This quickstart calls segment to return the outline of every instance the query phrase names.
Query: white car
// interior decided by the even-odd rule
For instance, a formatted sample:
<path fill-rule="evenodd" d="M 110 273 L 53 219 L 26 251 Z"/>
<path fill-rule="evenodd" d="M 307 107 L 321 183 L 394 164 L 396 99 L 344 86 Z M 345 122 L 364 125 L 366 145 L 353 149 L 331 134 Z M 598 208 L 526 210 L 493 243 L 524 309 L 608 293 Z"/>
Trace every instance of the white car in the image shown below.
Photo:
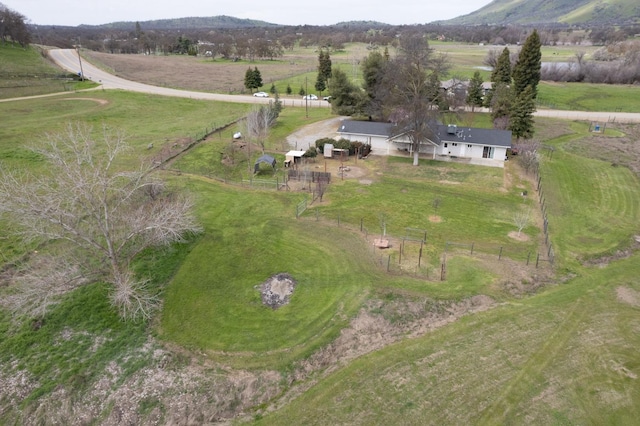
<path fill-rule="evenodd" d="M 264 92 L 257 92 L 252 95 L 255 97 L 269 97 L 268 93 Z"/>
<path fill-rule="evenodd" d="M 303 96 L 303 100 L 318 100 L 318 98 L 315 94 L 311 94 L 309 95 Z"/>

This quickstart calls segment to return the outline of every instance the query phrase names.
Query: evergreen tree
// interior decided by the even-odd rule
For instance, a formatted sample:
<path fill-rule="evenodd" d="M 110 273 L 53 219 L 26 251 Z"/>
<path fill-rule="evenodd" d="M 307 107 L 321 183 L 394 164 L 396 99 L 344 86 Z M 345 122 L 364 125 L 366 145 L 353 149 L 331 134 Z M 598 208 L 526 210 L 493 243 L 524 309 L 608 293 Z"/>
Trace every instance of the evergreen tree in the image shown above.
<path fill-rule="evenodd" d="M 255 84 L 254 88 L 259 88 L 263 86 L 263 81 L 261 76 L 261 72 L 259 71 L 257 67 L 255 67 L 253 72 L 254 74 L 254 84 Z"/>
<path fill-rule="evenodd" d="M 379 85 L 381 81 L 384 70 L 384 67 L 387 61 L 380 52 L 374 51 L 369 54 L 362 62 L 363 84 L 364 89 L 370 99 L 374 99 L 376 93 L 379 89 Z"/>
<path fill-rule="evenodd" d="M 536 29 L 527 37 L 513 70 L 513 85 L 516 97 L 518 96 L 529 86 L 531 86 L 534 100 L 537 96 L 537 87 L 541 77 L 541 42 Z"/>
<path fill-rule="evenodd" d="M 251 90 L 256 89 L 263 86 L 261 74 L 257 67 L 252 70 L 250 66 L 245 73 L 244 84 L 245 88 Z"/>
<path fill-rule="evenodd" d="M 274 83 L 273 82 L 270 88 L 270 93 L 272 94 L 276 94 L 277 92 L 277 90 Z"/>
<path fill-rule="evenodd" d="M 483 90 L 482 86 L 483 84 L 483 80 L 481 76 L 479 71 L 475 71 L 475 72 L 469 83 L 468 92 L 466 100 L 467 104 L 471 106 L 473 111 L 475 107 L 481 107 L 483 104 Z"/>
<path fill-rule="evenodd" d="M 299 91 L 299 95 L 304 96 L 306 95 L 306 92 L 303 86 L 301 86 Z"/>
<path fill-rule="evenodd" d="M 352 83 L 345 72 L 339 69 L 333 71 L 332 79 L 329 82 L 329 89 L 332 96 L 331 100 L 332 110 L 334 112 L 341 115 L 353 115 L 362 112 L 363 106 L 363 98 L 361 89 Z"/>
<path fill-rule="evenodd" d="M 329 81 L 332 75 L 332 63 L 330 57 L 329 52 L 321 49 L 319 54 L 318 61 L 319 61 L 318 66 L 318 71 L 319 75 L 321 75 L 325 82 Z"/>
<path fill-rule="evenodd" d="M 253 70 L 252 70 L 250 66 L 245 73 L 244 82 L 244 87 L 252 91 L 256 86 L 255 85 L 255 79 Z"/>
<path fill-rule="evenodd" d="M 512 91 L 505 83 L 499 83 L 492 89 L 491 104 L 491 116 L 494 128 L 503 130 L 508 128 L 509 126 L 510 115 L 512 103 Z"/>
<path fill-rule="evenodd" d="M 496 65 L 492 72 L 491 76 L 491 80 L 494 84 L 499 83 L 510 85 L 512 80 L 512 74 L 509 49 L 506 46 L 499 57 Z"/>
<path fill-rule="evenodd" d="M 326 81 L 323 76 L 319 73 L 318 72 L 317 79 L 314 86 L 317 91 L 321 93 L 320 94 L 327 88 L 326 85 Z"/>
<path fill-rule="evenodd" d="M 511 110 L 508 128 L 517 139 L 524 138 L 528 139 L 532 137 L 534 132 L 534 126 L 533 113 L 535 110 L 535 100 L 533 87 L 529 85 L 515 98 Z"/>
<path fill-rule="evenodd" d="M 289 95 L 293 94 L 292 93 L 292 89 L 290 85 L 291 84 L 287 84 L 286 90 L 286 94 Z"/>

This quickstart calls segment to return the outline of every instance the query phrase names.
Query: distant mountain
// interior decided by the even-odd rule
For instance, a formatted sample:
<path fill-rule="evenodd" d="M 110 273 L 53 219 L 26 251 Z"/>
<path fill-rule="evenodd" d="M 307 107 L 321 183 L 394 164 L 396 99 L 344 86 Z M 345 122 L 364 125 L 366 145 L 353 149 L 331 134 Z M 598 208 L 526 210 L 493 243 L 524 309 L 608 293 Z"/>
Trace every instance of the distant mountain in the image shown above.
<path fill-rule="evenodd" d="M 211 17 L 190 17 L 143 21 L 138 21 L 143 30 L 160 30 L 183 29 L 218 28 L 237 28 L 260 27 L 277 27 L 282 25 L 270 23 L 263 21 L 247 19 L 242 19 L 223 15 Z M 100 28 L 122 30 L 130 30 L 135 27 L 135 22 L 116 22 L 100 25 L 80 25 L 79 28 Z"/>
<path fill-rule="evenodd" d="M 591 25 L 634 24 L 640 23 L 640 2 L 636 0 L 494 0 L 493 2 L 470 14 L 438 22 L 442 24 L 461 25 L 472 25 L 495 24 L 499 25 L 510 24 L 587 24 Z"/>

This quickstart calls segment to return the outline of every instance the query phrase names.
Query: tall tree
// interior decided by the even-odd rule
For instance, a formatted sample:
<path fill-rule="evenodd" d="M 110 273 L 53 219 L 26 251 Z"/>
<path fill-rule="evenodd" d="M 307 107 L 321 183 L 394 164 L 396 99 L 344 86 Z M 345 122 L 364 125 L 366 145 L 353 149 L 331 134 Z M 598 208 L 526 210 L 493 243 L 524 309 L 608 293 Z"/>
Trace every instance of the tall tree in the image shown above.
<path fill-rule="evenodd" d="M 541 42 L 537 30 L 534 30 L 527 38 L 519 54 L 515 65 L 513 69 L 513 87 L 516 97 L 520 95 L 528 86 L 531 86 L 534 100 L 537 96 L 537 87 L 541 77 Z"/>
<path fill-rule="evenodd" d="M 512 73 L 510 55 L 509 49 L 505 47 L 500 55 L 497 60 L 496 65 L 492 71 L 491 76 L 491 80 L 494 84 L 499 83 L 510 85 L 512 81 Z"/>
<path fill-rule="evenodd" d="M 146 281 L 135 276 L 130 264 L 138 254 L 149 247 L 181 241 L 187 234 L 201 231 L 192 213 L 192 204 L 189 200 L 167 191 L 162 182 L 154 179 L 147 166 L 135 171 L 122 171 L 117 169 L 116 162 L 127 147 L 123 135 L 105 130 L 100 140 L 95 140 L 90 128 L 80 125 L 69 125 L 64 134 L 49 136 L 45 147 L 37 151 L 47 163 L 47 173 L 41 177 L 0 167 L 0 214 L 13 224 L 13 229 L 26 240 L 49 243 L 43 253 L 39 253 L 26 271 L 16 277 L 17 287 L 11 297 L 2 301 L 11 302 L 14 309 L 40 315 L 55 297 L 80 286 L 100 280 L 111 285 L 110 299 L 124 319 L 147 318 L 158 300 L 146 290 Z"/>
<path fill-rule="evenodd" d="M 512 131 L 513 136 L 515 136 L 518 142 L 522 138 L 529 139 L 533 136 L 534 130 L 534 125 L 533 114 L 536 110 L 533 89 L 531 85 L 529 85 L 517 96 L 515 97 L 511 108 L 508 128 Z"/>
<path fill-rule="evenodd" d="M 339 69 L 335 69 L 332 74 L 332 78 L 329 82 L 329 90 L 332 96 L 331 101 L 332 111 L 341 115 L 352 115 L 362 112 L 364 96 L 362 90 L 351 82 L 345 72 Z"/>
<path fill-rule="evenodd" d="M 512 90 L 505 83 L 499 83 L 492 88 L 490 108 L 491 108 L 491 116 L 494 128 L 503 130 L 508 128 L 513 101 Z"/>
<path fill-rule="evenodd" d="M 322 49 L 320 50 L 318 61 L 318 71 L 319 75 L 321 75 L 325 82 L 328 82 L 332 76 L 332 62 L 330 58 L 329 52 Z"/>
<path fill-rule="evenodd" d="M 419 162 L 419 154 L 421 146 L 434 138 L 433 127 L 437 119 L 438 112 L 437 103 L 440 96 L 433 94 L 433 85 L 427 76 L 427 71 L 431 70 L 431 76 L 439 76 L 445 73 L 448 66 L 446 58 L 435 56 L 427 41 L 420 35 L 416 35 L 401 38 L 399 54 L 387 68 L 384 79 L 384 88 L 385 103 L 392 108 L 388 113 L 396 124 L 396 133 L 405 135 L 410 141 L 413 155 L 413 164 L 417 166 Z M 439 77 L 437 84 L 439 86 Z"/>
<path fill-rule="evenodd" d="M 479 71 L 475 71 L 473 77 L 470 79 L 467 94 L 466 100 L 467 104 L 472 107 L 472 113 L 476 107 L 481 107 L 484 101 L 483 80 Z"/>
<path fill-rule="evenodd" d="M 363 87 L 367 96 L 367 104 L 366 108 L 369 114 L 380 118 L 379 116 L 382 109 L 380 102 L 381 95 L 380 91 L 382 90 L 381 85 L 388 60 L 379 51 L 374 51 L 365 57 L 361 65 L 363 77 Z"/>
<path fill-rule="evenodd" d="M 1 3 L 0 4 L 0 39 L 2 43 L 9 42 L 15 42 L 20 44 L 21 46 L 26 47 L 31 41 L 31 36 L 26 24 L 26 18 L 19 13 L 10 9 Z"/>
<path fill-rule="evenodd" d="M 316 81 L 314 86 L 315 88 L 320 94 L 320 96 L 325 89 L 326 91 L 327 86 L 326 85 L 326 81 L 323 76 L 319 73 L 318 73 Z"/>

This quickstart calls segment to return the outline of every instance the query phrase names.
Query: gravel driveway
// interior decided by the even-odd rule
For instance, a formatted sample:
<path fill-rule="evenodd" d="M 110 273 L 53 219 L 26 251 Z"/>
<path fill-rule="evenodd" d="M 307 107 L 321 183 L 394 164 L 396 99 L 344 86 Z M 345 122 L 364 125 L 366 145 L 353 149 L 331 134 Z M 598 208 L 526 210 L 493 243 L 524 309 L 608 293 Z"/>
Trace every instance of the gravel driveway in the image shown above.
<path fill-rule="evenodd" d="M 343 116 L 339 116 L 307 125 L 287 137 L 287 142 L 292 149 L 302 150 L 306 150 L 311 146 L 315 146 L 315 141 L 322 138 L 335 138 L 337 135 L 337 131 L 341 120 L 349 118 Z"/>

